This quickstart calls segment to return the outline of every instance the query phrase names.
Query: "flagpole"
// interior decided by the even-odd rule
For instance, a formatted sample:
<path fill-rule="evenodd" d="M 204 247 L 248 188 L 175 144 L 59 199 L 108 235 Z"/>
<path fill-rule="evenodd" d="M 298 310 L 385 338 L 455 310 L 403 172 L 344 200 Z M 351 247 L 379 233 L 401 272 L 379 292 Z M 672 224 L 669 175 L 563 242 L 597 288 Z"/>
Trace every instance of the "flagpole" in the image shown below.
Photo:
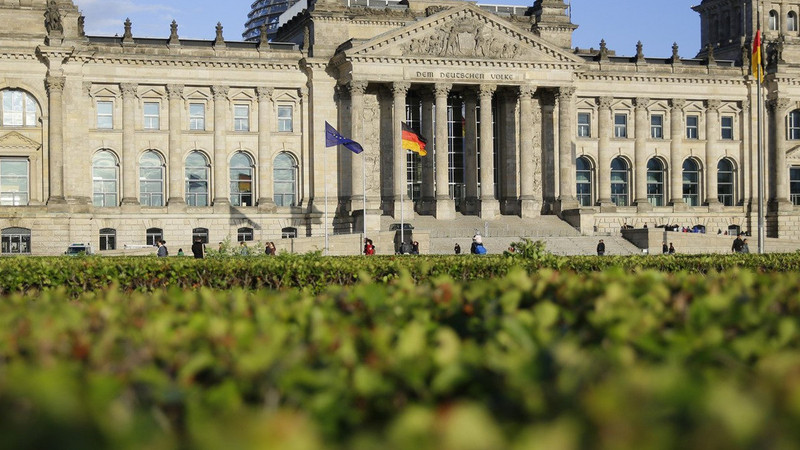
<path fill-rule="evenodd" d="M 362 202 L 363 200 L 362 226 L 363 230 L 362 243 L 366 238 L 367 233 L 366 216 L 367 212 L 366 191 L 366 157 L 362 155 L 362 183 L 363 195 Z"/>
<path fill-rule="evenodd" d="M 757 92 L 757 170 L 758 196 L 758 213 L 757 230 L 758 254 L 765 254 L 765 235 L 764 212 L 764 161 L 763 148 L 762 85 L 762 56 L 760 37 L 760 25 L 761 15 L 759 10 L 757 10 L 757 31 L 756 38 L 758 45 L 758 58 L 756 70 Z M 754 54 L 756 49 L 754 47 Z"/>
<path fill-rule="evenodd" d="M 327 151 L 323 151 L 323 167 L 324 192 L 325 199 L 324 212 L 324 252 L 325 256 L 329 256 L 329 242 L 328 225 L 329 221 L 328 210 L 328 198 L 327 165 Z"/>

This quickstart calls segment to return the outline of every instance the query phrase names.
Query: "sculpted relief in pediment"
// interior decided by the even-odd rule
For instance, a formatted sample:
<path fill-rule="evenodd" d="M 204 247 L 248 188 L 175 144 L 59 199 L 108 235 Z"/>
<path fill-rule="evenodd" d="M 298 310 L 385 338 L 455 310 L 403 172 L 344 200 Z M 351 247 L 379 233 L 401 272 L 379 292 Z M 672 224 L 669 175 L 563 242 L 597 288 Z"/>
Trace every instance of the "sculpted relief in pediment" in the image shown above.
<path fill-rule="evenodd" d="M 512 59 L 526 54 L 531 51 L 523 47 L 519 41 L 514 40 L 503 34 L 495 32 L 485 22 L 474 17 L 462 17 L 438 29 L 426 36 L 413 39 L 402 46 L 404 53 L 410 55 L 423 55 L 445 57 L 485 58 L 498 59 Z"/>

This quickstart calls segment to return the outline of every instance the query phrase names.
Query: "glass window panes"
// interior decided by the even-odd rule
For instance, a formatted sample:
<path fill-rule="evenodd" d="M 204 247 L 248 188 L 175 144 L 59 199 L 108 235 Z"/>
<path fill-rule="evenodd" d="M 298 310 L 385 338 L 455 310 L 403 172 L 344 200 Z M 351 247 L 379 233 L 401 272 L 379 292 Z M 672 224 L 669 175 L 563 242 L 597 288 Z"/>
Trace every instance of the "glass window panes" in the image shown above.
<path fill-rule="evenodd" d="M 2 125 L 10 127 L 34 127 L 38 125 L 37 120 L 37 103 L 32 95 L 24 91 L 15 89 L 6 89 L 2 91 L 2 110 L 0 110 L 0 115 L 2 115 Z"/>
<path fill-rule="evenodd" d="M 289 132 L 293 131 L 293 107 L 290 105 L 279 105 L 278 108 L 278 131 L 283 132 Z"/>
<path fill-rule="evenodd" d="M 293 227 L 286 227 L 281 230 L 281 235 L 282 239 L 289 239 L 296 238 L 297 236 L 297 229 Z"/>
<path fill-rule="evenodd" d="M 111 207 L 118 206 L 117 196 L 118 194 L 118 171 L 117 160 L 113 153 L 107 150 L 101 150 L 94 155 L 92 162 L 93 200 L 94 207 Z"/>
<path fill-rule="evenodd" d="M 647 197 L 649 202 L 654 206 L 663 206 L 665 197 L 664 184 L 665 174 L 664 165 L 658 158 L 653 158 L 648 161 L 647 168 Z"/>
<path fill-rule="evenodd" d="M 699 117 L 695 115 L 687 115 L 686 118 L 686 139 L 699 139 Z"/>
<path fill-rule="evenodd" d="M 148 228 L 146 231 L 146 245 L 156 246 L 158 241 L 163 240 L 163 230 L 159 228 Z"/>
<path fill-rule="evenodd" d="M 792 166 L 789 171 L 790 191 L 790 199 L 794 205 L 800 205 L 800 166 Z"/>
<path fill-rule="evenodd" d="M 209 232 L 207 228 L 194 228 L 192 231 L 192 242 L 199 238 L 203 244 L 208 244 L 209 240 Z"/>
<path fill-rule="evenodd" d="M 787 119 L 788 120 L 787 129 L 788 139 L 793 140 L 800 140 L 800 110 L 795 110 L 790 112 Z"/>
<path fill-rule="evenodd" d="M 209 172 L 208 161 L 204 155 L 197 151 L 193 151 L 187 157 L 185 165 L 186 201 L 187 205 L 192 206 L 209 206 Z"/>
<path fill-rule="evenodd" d="M 787 31 L 794 32 L 798 31 L 798 18 L 797 14 L 793 11 L 790 11 L 787 16 Z"/>
<path fill-rule="evenodd" d="M 150 150 L 143 154 L 140 160 L 140 173 L 139 180 L 140 194 L 139 198 L 140 202 L 143 206 L 164 206 L 164 169 L 162 160 L 157 152 Z"/>
<path fill-rule="evenodd" d="M 583 113 L 578 113 L 578 137 L 591 137 L 591 114 L 585 112 Z"/>
<path fill-rule="evenodd" d="M 205 103 L 190 103 L 189 108 L 189 130 L 205 130 Z"/>
<path fill-rule="evenodd" d="M 26 158 L 0 157 L 0 205 L 11 206 L 23 206 L 28 204 L 29 200 L 29 163 Z"/>
<path fill-rule="evenodd" d="M 96 105 L 97 109 L 97 129 L 113 129 L 113 101 L 97 101 Z"/>
<path fill-rule="evenodd" d="M 718 188 L 718 199 L 723 206 L 732 206 L 735 204 L 734 191 L 735 175 L 734 166 L 730 159 L 726 158 L 720 160 L 717 166 L 718 174 L 718 178 L 717 182 Z"/>
<path fill-rule="evenodd" d="M 274 201 L 277 206 L 295 206 L 296 196 L 297 166 L 293 157 L 287 153 L 281 153 L 274 159 L 273 169 L 274 191 Z"/>
<path fill-rule="evenodd" d="M 587 207 L 593 204 L 592 198 L 593 176 L 592 166 L 589 160 L 585 157 L 579 157 L 576 161 L 576 195 L 580 206 Z"/>
<path fill-rule="evenodd" d="M 235 104 L 234 107 L 234 131 L 249 131 L 249 105 L 243 104 Z"/>
<path fill-rule="evenodd" d="M 724 140 L 734 140 L 734 120 L 733 116 L 723 116 L 720 118 L 721 122 L 721 138 Z"/>
<path fill-rule="evenodd" d="M 686 204 L 690 206 L 699 206 L 700 196 L 700 173 L 698 163 L 692 159 L 687 159 L 684 163 L 682 168 L 683 190 L 683 199 Z"/>
<path fill-rule="evenodd" d="M 159 119 L 160 115 L 160 104 L 157 102 L 145 102 L 143 106 L 144 114 L 144 121 L 143 125 L 144 129 L 154 130 L 158 130 L 160 127 L 160 123 Z"/>
<path fill-rule="evenodd" d="M 769 13 L 768 18 L 768 29 L 772 31 L 777 31 L 779 28 L 779 19 L 777 11 L 773 10 L 772 9 Z"/>
<path fill-rule="evenodd" d="M 254 171 L 252 159 L 246 153 L 238 152 L 231 158 L 230 165 L 230 201 L 232 206 L 253 206 L 253 175 Z"/>
<path fill-rule="evenodd" d="M 617 206 L 628 206 L 628 185 L 629 181 L 628 172 L 628 163 L 623 159 L 618 157 L 611 161 L 611 201 Z"/>
<path fill-rule="evenodd" d="M 249 227 L 243 227 L 237 229 L 237 241 L 239 242 L 254 241 L 254 236 L 253 229 Z"/>
<path fill-rule="evenodd" d="M 30 229 L 13 227 L 3 229 L 0 235 L 0 248 L 2 254 L 31 254 L 31 233 Z"/>
<path fill-rule="evenodd" d="M 614 136 L 617 138 L 627 138 L 627 114 L 614 114 Z"/>
<path fill-rule="evenodd" d="M 651 117 L 651 138 L 658 139 L 663 139 L 663 120 L 664 116 L 660 114 L 652 114 Z"/>
<path fill-rule="evenodd" d="M 116 250 L 116 230 L 111 228 L 104 228 L 100 229 L 99 236 L 99 250 Z"/>

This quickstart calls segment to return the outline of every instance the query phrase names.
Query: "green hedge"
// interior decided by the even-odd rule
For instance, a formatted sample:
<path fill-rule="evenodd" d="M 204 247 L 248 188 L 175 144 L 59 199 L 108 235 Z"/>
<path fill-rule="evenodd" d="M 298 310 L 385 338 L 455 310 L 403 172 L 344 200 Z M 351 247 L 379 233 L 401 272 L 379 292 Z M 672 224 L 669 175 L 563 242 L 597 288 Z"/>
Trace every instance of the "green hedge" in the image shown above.
<path fill-rule="evenodd" d="M 256 448 L 427 449 L 728 448 L 794 448 L 800 440 L 800 284 L 796 273 L 762 273 L 738 268 L 722 273 L 661 272 L 620 267 L 598 272 L 511 269 L 505 276 L 465 283 L 444 275 L 418 279 L 408 271 L 382 284 L 362 278 L 351 286 L 332 285 L 317 294 L 301 290 L 160 290 L 125 294 L 115 289 L 85 293 L 72 300 L 65 289 L 6 296 L 0 302 L 0 431 L 6 448 Z M 61 261 L 62 269 L 113 267 L 134 272 L 133 267 L 212 274 L 232 265 L 235 281 L 244 266 L 274 269 L 292 264 L 279 258 L 271 261 L 18 260 L 27 264 Z M 463 272 L 505 264 L 504 258 L 431 258 L 462 267 Z M 408 269 L 410 258 L 374 258 L 366 266 Z M 602 266 L 612 260 L 585 259 L 586 265 Z M 703 259 L 675 258 L 694 268 Z M 321 259 L 317 264 L 340 267 L 338 260 Z M 721 258 L 731 264 L 753 260 Z M 107 281 L 126 279 L 118 273 Z"/>

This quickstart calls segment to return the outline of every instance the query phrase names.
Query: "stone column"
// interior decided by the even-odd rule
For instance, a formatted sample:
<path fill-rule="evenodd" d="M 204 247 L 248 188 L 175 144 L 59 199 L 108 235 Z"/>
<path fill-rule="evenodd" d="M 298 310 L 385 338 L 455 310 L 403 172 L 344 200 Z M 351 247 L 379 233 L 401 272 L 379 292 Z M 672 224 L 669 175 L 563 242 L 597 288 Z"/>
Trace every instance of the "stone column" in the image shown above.
<path fill-rule="evenodd" d="M 602 212 L 611 212 L 615 210 L 615 206 L 611 201 L 611 186 L 610 167 L 613 154 L 611 146 L 611 139 L 613 131 L 612 113 L 611 106 L 614 97 L 606 96 L 598 98 L 597 102 L 598 106 L 598 160 L 596 173 L 598 189 L 598 201 Z"/>
<path fill-rule="evenodd" d="M 549 92 L 545 95 L 540 96 L 541 112 L 542 146 L 543 146 L 542 157 L 542 172 L 543 176 L 542 183 L 543 198 L 545 205 L 543 211 L 551 212 L 556 209 L 556 196 L 557 192 L 556 179 L 557 168 L 555 156 L 556 152 L 555 119 L 555 97 Z"/>
<path fill-rule="evenodd" d="M 635 182 L 634 199 L 634 203 L 639 211 L 648 211 L 652 209 L 647 197 L 647 142 L 649 128 L 648 113 L 647 108 L 650 101 L 648 98 L 636 98 L 634 101 L 635 105 L 634 116 L 634 132 L 635 136 L 634 147 L 634 178 Z"/>
<path fill-rule="evenodd" d="M 182 195 L 184 186 L 183 151 L 181 147 L 182 124 L 182 116 L 181 112 L 182 108 L 183 92 L 184 86 L 177 84 L 170 84 L 166 86 L 167 90 L 169 105 L 169 143 L 167 167 L 168 171 L 168 205 L 171 209 L 176 207 L 180 208 L 185 206 L 185 197 Z"/>
<path fill-rule="evenodd" d="M 138 205 L 139 203 L 136 188 L 137 173 L 136 172 L 137 163 L 136 159 L 135 138 L 136 99 L 138 92 L 138 85 L 134 83 L 122 83 L 121 86 L 123 104 L 122 113 L 122 123 L 123 127 L 122 134 L 122 196 L 121 203 L 123 206 L 128 205 Z"/>
<path fill-rule="evenodd" d="M 718 100 L 708 100 L 706 103 L 706 138 L 705 157 L 706 173 L 706 202 L 709 206 L 710 210 L 718 210 L 721 206 L 718 197 L 718 191 L 717 187 L 718 177 L 717 165 L 718 159 L 718 142 L 720 137 L 719 118 L 719 109 L 722 103 Z"/>
<path fill-rule="evenodd" d="M 256 92 L 258 100 L 258 190 L 259 196 L 257 202 L 258 210 L 262 212 L 274 212 L 276 207 L 274 202 L 271 145 L 271 130 L 272 98 L 274 87 L 257 87 Z"/>
<path fill-rule="evenodd" d="M 571 87 L 564 87 L 559 90 L 558 98 L 559 106 L 559 185 L 559 202 L 561 211 L 578 208 L 578 204 L 575 195 L 575 162 L 573 144 L 574 132 L 573 127 L 574 103 L 574 95 L 577 88 Z"/>
<path fill-rule="evenodd" d="M 536 87 L 531 85 L 521 85 L 519 89 L 520 115 L 520 204 L 520 214 L 524 219 L 541 215 L 541 201 L 534 196 L 534 180 L 537 175 L 534 170 L 534 159 L 538 157 L 534 152 L 534 124 L 532 95 L 536 92 Z"/>
<path fill-rule="evenodd" d="M 435 94 L 436 118 L 435 155 L 435 173 L 436 211 L 435 216 L 440 219 L 453 219 L 455 216 L 455 205 L 449 194 L 449 163 L 448 152 L 449 148 L 447 118 L 447 106 L 448 95 L 453 85 L 446 83 L 437 83 L 434 87 Z"/>
<path fill-rule="evenodd" d="M 392 84 L 393 102 L 393 113 L 394 117 L 393 124 L 393 217 L 400 220 L 401 212 L 405 218 L 409 218 L 413 216 L 412 202 L 409 201 L 407 193 L 407 150 L 402 147 L 402 124 L 406 119 L 406 96 L 410 87 L 410 83 L 404 82 L 396 82 Z"/>
<path fill-rule="evenodd" d="M 213 205 L 216 210 L 222 208 L 227 209 L 230 204 L 230 200 L 228 196 L 229 187 L 226 141 L 227 133 L 227 120 L 228 98 L 229 87 L 219 85 L 215 85 L 211 87 L 214 103 L 214 123 L 213 188 Z"/>
<path fill-rule="evenodd" d="M 433 115 L 433 99 L 431 93 L 427 90 L 423 93 L 422 100 L 422 117 L 420 121 L 422 135 L 428 140 L 427 147 L 428 155 L 421 158 L 422 171 L 421 188 L 422 201 L 420 213 L 432 214 L 435 210 L 434 171 L 434 157 L 433 152 L 434 148 Z"/>
<path fill-rule="evenodd" d="M 789 111 L 795 103 L 786 98 L 777 98 L 769 101 L 769 105 L 772 110 L 772 116 L 773 122 L 771 127 L 773 131 L 772 140 L 774 142 L 772 150 L 771 164 L 767 164 L 769 174 L 771 174 L 772 182 L 768 189 L 771 206 L 772 210 L 792 210 L 792 205 L 789 199 L 790 195 L 788 177 L 788 168 L 786 155 L 787 149 L 787 141 L 786 118 Z"/>
<path fill-rule="evenodd" d="M 362 121 L 362 117 L 364 101 L 364 96 L 368 83 L 365 81 L 352 81 L 350 85 L 351 109 L 351 139 L 357 142 L 362 142 L 362 132 L 363 126 Z M 364 194 L 363 182 L 364 158 L 363 154 L 355 154 L 351 153 L 351 211 L 363 210 Z"/>
<path fill-rule="evenodd" d="M 477 146 L 477 96 L 474 88 L 469 88 L 464 91 L 463 95 L 465 104 L 465 125 L 464 136 L 465 200 L 462 211 L 467 214 L 477 214 L 478 210 L 478 177 Z"/>
<path fill-rule="evenodd" d="M 482 84 L 479 89 L 480 105 L 480 183 L 481 187 L 480 202 L 480 217 L 487 219 L 491 219 L 499 214 L 499 204 L 494 192 L 494 139 L 492 121 L 492 98 L 497 86 L 492 85 Z"/>
<path fill-rule="evenodd" d="M 683 179 L 682 175 L 683 167 L 682 149 L 684 133 L 683 108 L 685 104 L 685 99 L 672 99 L 670 102 L 671 106 L 670 115 L 670 191 L 671 198 L 670 201 L 676 211 L 684 210 L 688 207 L 683 199 Z"/>
<path fill-rule="evenodd" d="M 65 81 L 65 77 L 48 76 L 46 79 L 46 85 L 48 93 L 49 126 L 48 130 L 49 142 L 48 156 L 49 162 L 49 184 L 50 190 L 47 205 L 66 204 L 64 193 L 64 172 L 63 168 L 64 162 L 63 133 L 64 126 L 63 103 L 63 92 Z"/>

